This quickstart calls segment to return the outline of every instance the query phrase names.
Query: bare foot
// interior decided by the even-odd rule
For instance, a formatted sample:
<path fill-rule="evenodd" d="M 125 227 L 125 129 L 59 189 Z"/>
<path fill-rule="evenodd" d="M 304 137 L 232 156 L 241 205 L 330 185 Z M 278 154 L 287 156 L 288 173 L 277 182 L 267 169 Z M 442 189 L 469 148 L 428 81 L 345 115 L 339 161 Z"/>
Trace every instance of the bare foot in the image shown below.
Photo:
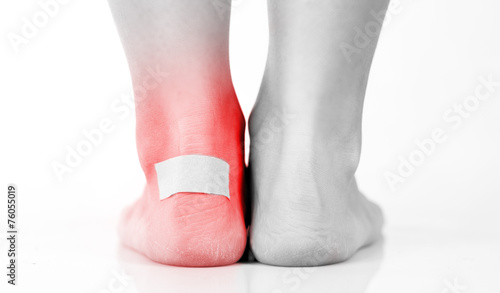
<path fill-rule="evenodd" d="M 137 132 L 137 146 L 140 162 L 146 177 L 147 183 L 141 198 L 123 214 L 119 230 L 122 242 L 153 260 L 165 264 L 183 266 L 216 266 L 236 263 L 243 253 L 246 243 L 243 196 L 244 158 L 244 134 L 245 122 L 231 82 L 228 57 L 229 14 L 218 15 L 210 1 L 180 1 L 176 0 L 156 1 L 109 0 L 129 64 L 136 100 Z M 220 166 L 224 166 L 222 173 L 213 172 Z M 181 159 L 182 163 L 173 164 L 172 159 Z M 214 184 L 220 184 L 220 188 L 212 188 Z"/>
<path fill-rule="evenodd" d="M 312 266 L 336 263 L 346 260 L 360 248 L 374 241 L 380 233 L 383 222 L 383 217 L 380 208 L 366 199 L 359 191 L 354 175 L 359 162 L 361 146 L 361 122 L 363 103 L 369 70 L 379 32 L 373 33 L 368 45 L 347 58 L 341 48 L 341 44 L 355 44 L 356 28 L 363 28 L 372 18 L 372 11 L 377 13 L 387 8 L 387 0 L 364 0 L 355 2 L 347 0 L 309 1 L 291 1 L 277 0 L 269 2 L 270 24 L 270 51 L 260 94 L 249 122 L 251 141 L 250 166 L 253 210 L 250 234 L 251 248 L 258 261 L 269 264 L 287 266 Z"/>

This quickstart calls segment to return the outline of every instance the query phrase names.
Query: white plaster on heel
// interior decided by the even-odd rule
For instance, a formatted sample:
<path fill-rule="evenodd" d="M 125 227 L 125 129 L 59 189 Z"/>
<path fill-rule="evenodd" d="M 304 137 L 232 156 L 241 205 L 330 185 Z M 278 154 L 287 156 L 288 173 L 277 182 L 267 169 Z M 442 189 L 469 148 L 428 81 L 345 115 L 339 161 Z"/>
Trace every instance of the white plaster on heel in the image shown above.
<path fill-rule="evenodd" d="M 221 195 L 230 198 L 229 189 L 229 172 L 230 168 L 228 163 L 221 159 L 215 157 L 200 155 L 185 155 L 172 158 L 162 162 L 155 164 L 158 182 L 160 201 L 177 193 L 185 192 L 192 193 L 200 193 L 217 195 Z"/>

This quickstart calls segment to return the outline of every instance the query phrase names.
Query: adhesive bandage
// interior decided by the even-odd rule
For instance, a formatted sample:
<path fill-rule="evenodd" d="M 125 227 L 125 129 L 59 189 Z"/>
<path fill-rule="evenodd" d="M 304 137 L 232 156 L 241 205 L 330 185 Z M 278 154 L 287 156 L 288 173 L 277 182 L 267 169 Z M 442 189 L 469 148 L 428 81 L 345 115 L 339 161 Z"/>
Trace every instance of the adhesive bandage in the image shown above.
<path fill-rule="evenodd" d="M 165 161 L 155 164 L 159 188 L 159 193 L 160 201 L 177 193 L 185 192 L 192 193 L 201 193 L 225 196 L 230 199 L 229 188 L 229 172 L 230 168 L 228 163 L 221 159 L 209 156 L 199 155 L 184 155 L 169 159 Z"/>

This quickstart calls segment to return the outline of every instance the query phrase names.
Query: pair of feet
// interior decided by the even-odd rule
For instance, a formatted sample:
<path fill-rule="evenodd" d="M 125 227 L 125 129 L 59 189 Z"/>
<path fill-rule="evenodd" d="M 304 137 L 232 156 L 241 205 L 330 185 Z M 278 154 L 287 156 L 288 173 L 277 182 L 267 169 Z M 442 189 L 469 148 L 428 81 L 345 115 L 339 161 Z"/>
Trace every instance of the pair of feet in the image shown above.
<path fill-rule="evenodd" d="M 248 232 L 252 251 L 257 260 L 267 264 L 289 266 L 309 266 L 336 263 L 349 258 L 356 250 L 378 238 L 383 221 L 381 211 L 359 192 L 354 176 L 360 156 L 361 142 L 361 117 L 368 76 L 388 0 L 330 0 L 326 1 L 276 0 L 268 2 L 269 28 L 269 52 L 261 90 L 249 121 L 251 145 L 248 173 L 244 161 L 244 138 L 245 122 L 232 84 L 229 63 L 229 48 L 230 8 L 220 11 L 214 8 L 213 1 L 149 0 L 109 0 L 110 5 L 129 65 L 136 101 L 138 155 L 147 180 L 143 195 L 123 216 L 120 226 L 121 242 L 157 262 L 181 266 L 214 266 L 235 263 L 244 252 Z M 165 181 L 154 165 L 187 154 L 219 158 L 229 165 L 229 197 L 211 194 L 179 192 L 161 201 L 159 184 Z M 246 214 L 251 218 L 248 231 L 245 221 Z M 246 199 L 253 204 L 245 207 Z"/>
<path fill-rule="evenodd" d="M 316 98 L 280 100 L 267 95 L 264 88 L 249 120 L 251 148 L 247 180 L 245 183 L 244 140 L 245 121 L 234 91 L 229 90 L 215 95 L 208 93 L 196 103 L 189 96 L 182 99 L 168 99 L 158 92 L 156 107 L 137 107 L 137 142 L 141 164 L 146 174 L 147 182 L 143 195 L 135 204 L 124 212 L 119 229 L 122 242 L 157 262 L 180 266 L 215 266 L 232 264 L 239 260 L 245 250 L 247 237 L 245 214 L 251 212 L 251 222 L 249 227 L 250 247 L 257 260 L 267 264 L 286 266 L 310 266 L 336 263 L 347 259 L 361 247 L 375 240 L 382 226 L 382 215 L 380 209 L 369 201 L 359 192 L 354 175 L 359 157 L 360 143 L 355 134 L 342 135 L 327 127 L 336 118 L 332 115 L 323 115 L 324 99 Z M 229 187 L 230 197 L 199 193 L 177 193 L 160 201 L 157 175 L 153 165 L 171 158 L 194 154 L 219 158 L 230 164 Z M 249 196 L 252 208 L 245 206 L 245 198 Z M 251 192 L 245 194 L 246 185 Z"/>

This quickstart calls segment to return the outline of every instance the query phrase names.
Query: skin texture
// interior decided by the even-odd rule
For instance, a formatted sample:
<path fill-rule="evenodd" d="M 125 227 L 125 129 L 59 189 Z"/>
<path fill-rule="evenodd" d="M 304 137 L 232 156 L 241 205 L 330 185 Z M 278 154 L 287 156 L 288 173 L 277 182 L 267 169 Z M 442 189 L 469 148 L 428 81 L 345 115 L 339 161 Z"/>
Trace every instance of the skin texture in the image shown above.
<path fill-rule="evenodd" d="M 145 189 L 140 199 L 124 213 L 118 230 L 123 244 L 134 249 L 155 261 L 165 264 L 183 266 L 217 266 L 235 263 L 242 255 L 246 245 L 246 229 L 244 221 L 243 179 L 244 175 L 244 135 L 245 121 L 233 88 L 229 72 L 228 51 L 229 13 L 222 15 L 217 12 L 209 1 L 192 1 L 156 0 L 143 1 L 123 0 L 109 0 L 129 65 L 135 94 L 137 123 L 136 136 L 139 159 L 147 181 Z M 196 154 L 219 158 L 230 164 L 229 181 L 230 198 L 218 195 L 187 193 L 179 193 L 160 201 L 155 164 L 177 156 Z"/>
<path fill-rule="evenodd" d="M 251 176 L 250 186 L 253 203 L 250 236 L 251 248 L 257 260 L 267 264 L 285 266 L 310 266 L 330 264 L 344 261 L 355 253 L 360 247 L 370 244 L 379 236 L 384 218 L 379 207 L 370 202 L 359 192 L 354 175 L 359 162 L 361 147 L 361 122 L 363 103 L 370 67 L 380 32 L 370 32 L 368 46 L 358 47 L 355 54 L 347 54 L 342 50 L 347 44 L 356 48 L 356 36 L 358 29 L 363 31 L 368 22 L 375 20 L 371 12 L 378 13 L 387 9 L 388 0 L 330 0 L 318 1 L 296 0 L 274 0 L 268 2 L 270 33 L 269 55 L 260 93 L 249 121 L 251 147 L 249 168 Z"/>

